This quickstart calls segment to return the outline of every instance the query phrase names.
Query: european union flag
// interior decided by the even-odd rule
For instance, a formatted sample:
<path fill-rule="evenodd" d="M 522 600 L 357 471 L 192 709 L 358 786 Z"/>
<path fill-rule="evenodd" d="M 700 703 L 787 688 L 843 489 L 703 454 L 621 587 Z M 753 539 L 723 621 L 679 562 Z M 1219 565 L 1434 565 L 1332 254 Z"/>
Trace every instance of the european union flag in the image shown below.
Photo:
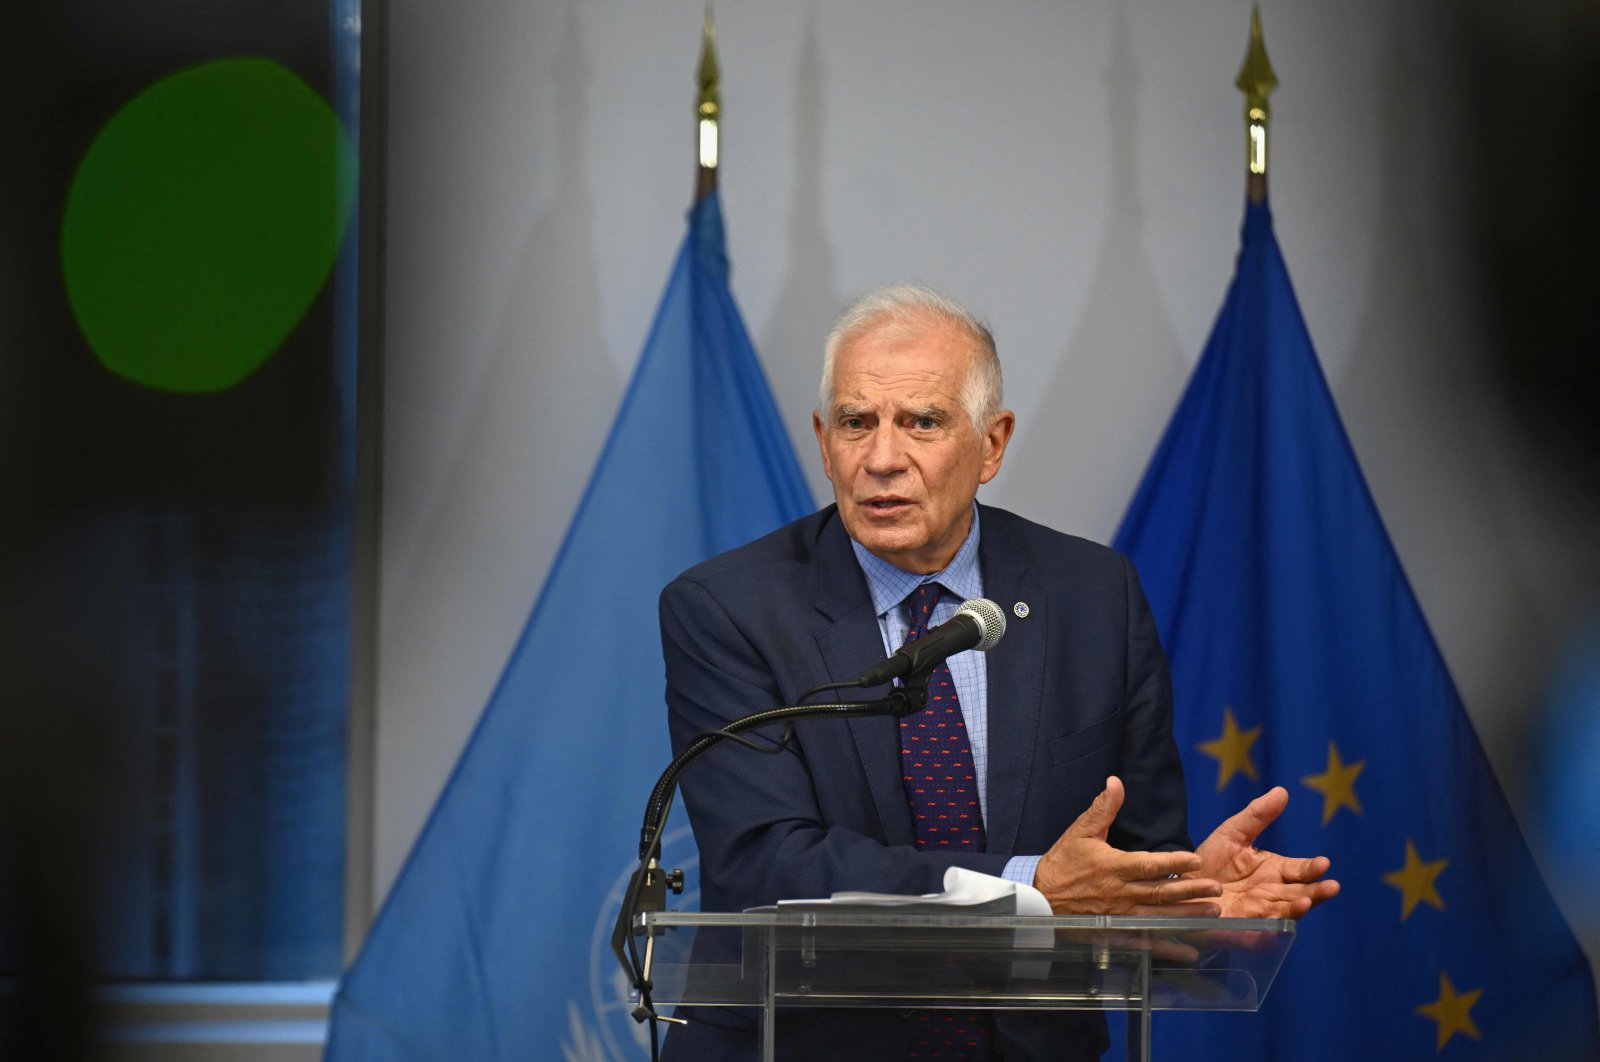
<path fill-rule="evenodd" d="M 626 875 L 637 863 L 638 831 L 649 787 L 669 760 L 656 603 L 660 588 L 688 565 L 744 543 L 812 510 L 813 504 L 730 291 L 719 201 L 714 191 L 697 204 L 646 345 L 594 474 L 537 603 L 479 724 L 335 1000 L 329 1060 L 609 1058 L 637 1056 L 644 1031 L 625 1016 L 622 975 L 608 949 Z M 686 828 L 668 837 L 665 859 L 685 865 Z"/>
<path fill-rule="evenodd" d="M 1163 1015 L 1153 1045 L 1167 1057 L 1233 1059 L 1472 1058 L 1594 1059 L 1600 1049 L 1592 976 L 1584 957 L 1548 892 L 1490 768 L 1365 485 L 1301 317 L 1265 203 L 1248 205 L 1236 276 L 1206 349 L 1127 514 L 1116 543 L 1137 565 L 1170 657 L 1177 707 L 1177 737 L 1186 761 L 1192 828 L 1198 837 L 1272 784 L 1288 787 L 1292 804 L 1261 844 L 1286 855 L 1329 854 L 1343 893 L 1309 915 L 1260 1014 Z"/>

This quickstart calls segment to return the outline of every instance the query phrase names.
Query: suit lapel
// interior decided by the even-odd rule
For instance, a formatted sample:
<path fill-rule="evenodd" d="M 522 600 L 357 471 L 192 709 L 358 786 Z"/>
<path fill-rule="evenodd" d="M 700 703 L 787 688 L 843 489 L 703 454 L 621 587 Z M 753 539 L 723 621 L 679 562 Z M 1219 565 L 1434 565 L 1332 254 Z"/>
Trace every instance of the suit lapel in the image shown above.
<path fill-rule="evenodd" d="M 1030 776 L 1041 711 L 1048 626 L 1051 619 L 1043 586 L 1029 586 L 1030 562 L 1013 539 L 1003 513 L 983 507 L 980 559 L 985 594 L 1007 613 L 1007 631 L 999 644 L 987 654 L 988 713 L 987 820 L 988 849 L 992 852 L 1012 852 L 1019 829 Z M 1015 615 L 1016 603 L 1027 603 L 1026 616 Z"/>
<path fill-rule="evenodd" d="M 841 521 L 836 517 L 826 522 L 818 541 L 816 607 L 824 621 L 815 638 L 832 682 L 856 678 L 884 656 L 883 641 L 864 576 L 856 560 Z M 897 720 L 886 716 L 846 719 L 885 838 L 889 845 L 913 845 L 914 831 L 901 776 Z M 854 691 L 843 691 L 839 699 L 854 697 Z"/>

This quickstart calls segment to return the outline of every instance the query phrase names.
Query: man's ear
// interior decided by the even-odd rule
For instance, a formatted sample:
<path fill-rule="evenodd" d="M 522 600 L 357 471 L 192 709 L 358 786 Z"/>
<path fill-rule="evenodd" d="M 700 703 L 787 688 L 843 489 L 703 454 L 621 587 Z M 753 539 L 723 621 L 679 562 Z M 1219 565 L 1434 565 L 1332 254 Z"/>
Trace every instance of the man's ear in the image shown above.
<path fill-rule="evenodd" d="M 980 476 L 980 483 L 988 483 L 999 471 L 1003 461 L 1004 454 L 1015 428 L 1015 414 L 1009 410 L 1002 410 L 991 422 L 983 437 L 984 453 L 983 467 Z"/>
<path fill-rule="evenodd" d="M 826 441 L 826 432 L 820 414 L 820 410 L 813 410 L 813 428 L 818 442 L 824 473 L 831 482 L 832 478 L 831 462 Z"/>

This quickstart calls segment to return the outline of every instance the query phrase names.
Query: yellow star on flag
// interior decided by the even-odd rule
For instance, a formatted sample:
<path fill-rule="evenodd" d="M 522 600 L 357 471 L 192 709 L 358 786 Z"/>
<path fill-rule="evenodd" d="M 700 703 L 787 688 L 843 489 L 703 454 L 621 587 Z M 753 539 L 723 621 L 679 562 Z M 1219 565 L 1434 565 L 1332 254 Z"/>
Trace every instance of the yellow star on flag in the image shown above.
<path fill-rule="evenodd" d="M 1223 733 L 1218 738 L 1200 743 L 1196 746 L 1203 752 L 1219 761 L 1217 791 L 1221 792 L 1236 773 L 1242 773 L 1253 781 L 1258 779 L 1258 772 L 1250 756 L 1250 749 L 1262 732 L 1262 727 L 1258 726 L 1245 730 L 1240 730 L 1230 706 L 1224 708 Z"/>
<path fill-rule="evenodd" d="M 1424 901 L 1443 911 L 1445 906 L 1435 886 L 1436 878 L 1448 864 L 1448 860 L 1425 862 L 1419 856 L 1412 840 L 1408 838 L 1406 842 L 1405 865 L 1401 868 L 1384 875 L 1382 880 L 1402 892 L 1402 922 L 1406 920 L 1417 904 Z"/>
<path fill-rule="evenodd" d="M 1441 1052 L 1452 1036 L 1458 1031 L 1476 1040 L 1481 1040 L 1481 1035 L 1470 1015 L 1471 1008 L 1482 994 L 1482 988 L 1457 994 L 1446 972 L 1440 972 L 1440 995 L 1437 1000 L 1417 1007 L 1415 1012 L 1436 1022 L 1438 1031 L 1436 1053 Z"/>
<path fill-rule="evenodd" d="M 1327 770 L 1322 774 L 1304 776 L 1301 780 L 1304 785 L 1323 794 L 1324 801 L 1322 823 L 1325 827 L 1340 807 L 1348 807 L 1358 815 L 1363 811 L 1354 790 L 1354 781 L 1364 768 L 1364 760 L 1348 764 L 1342 763 L 1335 743 L 1330 740 Z"/>

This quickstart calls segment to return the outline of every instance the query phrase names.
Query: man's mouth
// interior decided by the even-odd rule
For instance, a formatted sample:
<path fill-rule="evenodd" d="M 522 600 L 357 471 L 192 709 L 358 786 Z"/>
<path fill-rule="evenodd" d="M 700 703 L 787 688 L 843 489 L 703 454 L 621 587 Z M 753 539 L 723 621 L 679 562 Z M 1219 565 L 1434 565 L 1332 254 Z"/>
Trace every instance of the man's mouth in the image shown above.
<path fill-rule="evenodd" d="M 878 497 L 867 499 L 862 503 L 862 507 L 875 512 L 888 513 L 904 509 L 910 505 L 909 500 L 897 497 Z"/>

